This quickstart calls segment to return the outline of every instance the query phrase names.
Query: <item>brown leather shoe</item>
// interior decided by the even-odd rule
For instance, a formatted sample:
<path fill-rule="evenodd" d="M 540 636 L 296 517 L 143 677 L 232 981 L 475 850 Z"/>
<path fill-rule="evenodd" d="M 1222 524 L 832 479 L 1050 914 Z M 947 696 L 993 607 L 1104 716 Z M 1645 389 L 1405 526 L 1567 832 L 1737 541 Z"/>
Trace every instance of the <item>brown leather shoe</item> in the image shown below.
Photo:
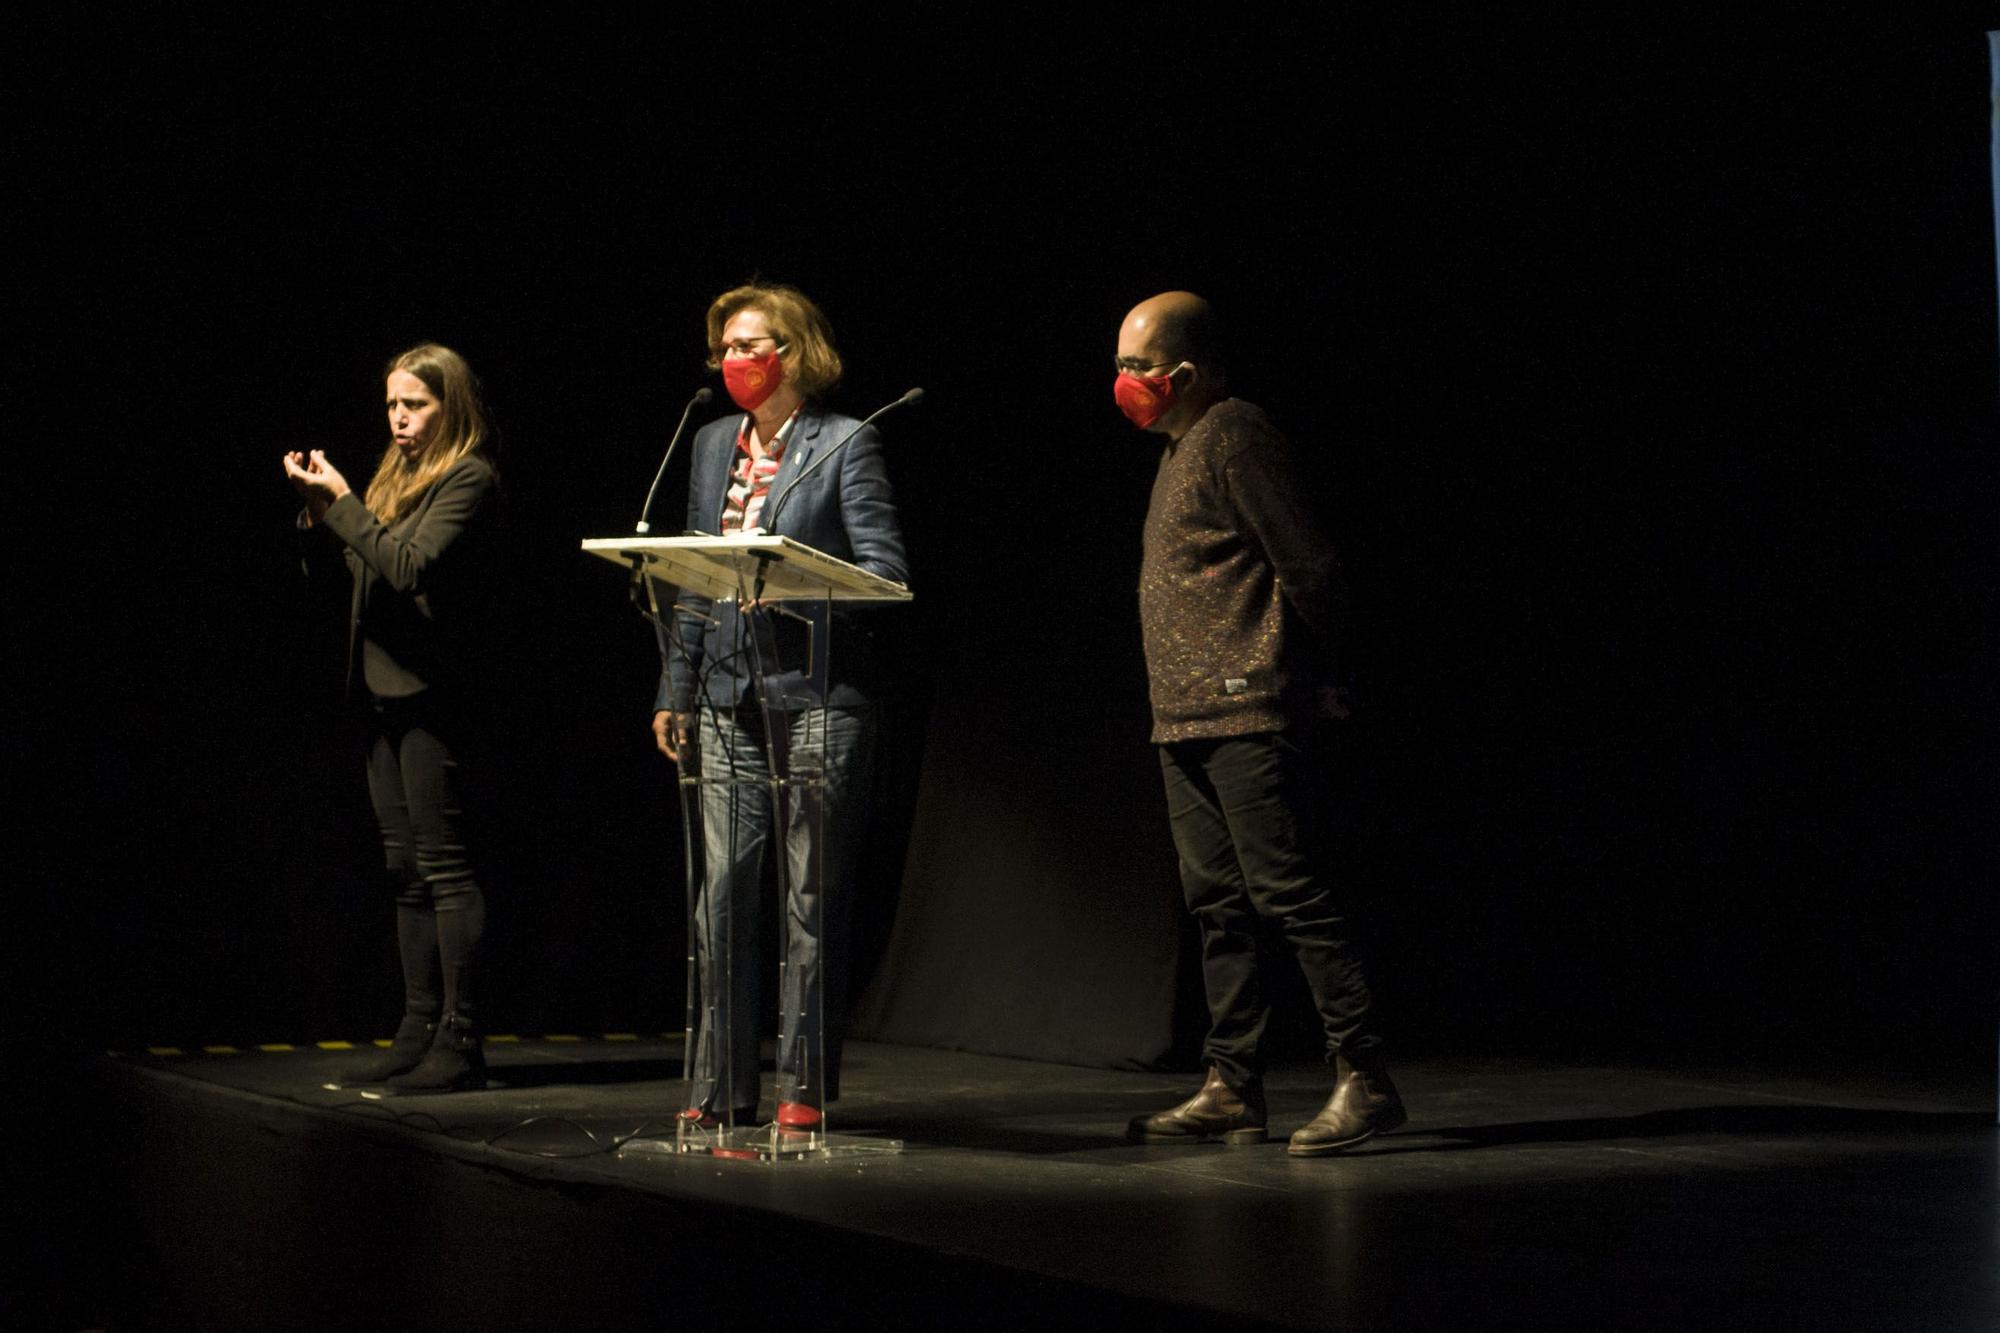
<path fill-rule="evenodd" d="M 1166 1111 L 1133 1117 L 1126 1135 L 1132 1142 L 1151 1143 L 1220 1141 L 1233 1146 L 1261 1143 L 1266 1140 L 1266 1112 L 1261 1084 L 1253 1080 L 1239 1089 L 1226 1081 L 1219 1069 L 1210 1067 L 1202 1089 L 1185 1102 Z"/>
<path fill-rule="evenodd" d="M 1357 1068 L 1342 1055 L 1334 1060 L 1335 1086 L 1329 1099 L 1317 1116 L 1291 1136 L 1287 1153 L 1299 1156 L 1316 1156 L 1336 1154 L 1361 1143 L 1379 1133 L 1390 1132 L 1408 1119 L 1402 1100 L 1384 1068 L 1378 1066 L 1366 1071 Z"/>

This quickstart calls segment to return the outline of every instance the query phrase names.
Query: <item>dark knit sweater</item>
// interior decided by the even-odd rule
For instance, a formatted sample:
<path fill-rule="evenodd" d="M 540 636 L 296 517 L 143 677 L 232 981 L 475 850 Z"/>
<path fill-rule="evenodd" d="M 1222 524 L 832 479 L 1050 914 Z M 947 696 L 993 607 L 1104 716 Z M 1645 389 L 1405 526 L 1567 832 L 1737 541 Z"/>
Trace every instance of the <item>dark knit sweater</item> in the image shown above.
<path fill-rule="evenodd" d="M 1144 527 L 1139 592 L 1141 628 L 1150 681 L 1155 743 L 1281 730 L 1312 715 L 1317 685 L 1329 680 L 1345 597 L 1339 562 L 1304 494 L 1287 442 L 1257 406 L 1232 398 L 1215 404 L 1180 440 L 1169 445 L 1159 466 Z"/>

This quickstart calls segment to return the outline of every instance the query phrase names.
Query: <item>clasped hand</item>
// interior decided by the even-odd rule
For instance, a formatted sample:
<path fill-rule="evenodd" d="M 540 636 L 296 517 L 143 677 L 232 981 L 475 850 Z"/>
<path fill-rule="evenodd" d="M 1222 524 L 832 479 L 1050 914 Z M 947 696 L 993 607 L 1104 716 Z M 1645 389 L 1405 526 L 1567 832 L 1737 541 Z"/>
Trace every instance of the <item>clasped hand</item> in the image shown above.
<path fill-rule="evenodd" d="M 317 523 L 330 505 L 351 490 L 343 475 L 326 459 L 323 451 L 313 450 L 309 453 L 294 451 L 283 456 L 283 465 L 286 476 L 304 501 L 311 520 Z"/>

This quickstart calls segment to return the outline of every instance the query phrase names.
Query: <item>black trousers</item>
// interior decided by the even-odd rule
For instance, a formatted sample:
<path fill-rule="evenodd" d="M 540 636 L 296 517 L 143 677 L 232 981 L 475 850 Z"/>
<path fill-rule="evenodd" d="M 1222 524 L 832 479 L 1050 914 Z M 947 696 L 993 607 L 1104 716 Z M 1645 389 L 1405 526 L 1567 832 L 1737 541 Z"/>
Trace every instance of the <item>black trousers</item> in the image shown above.
<path fill-rule="evenodd" d="M 370 797 L 380 827 L 386 867 L 395 891 L 398 945 L 404 978 L 406 1012 L 432 1019 L 444 1012 L 472 1016 L 477 956 L 484 929 L 485 901 L 474 874 L 467 841 L 455 713 L 428 692 L 403 698 L 373 700 L 367 766 Z"/>
<path fill-rule="evenodd" d="M 1236 737 L 1168 743 L 1159 747 L 1169 812 L 1186 901 L 1200 929 L 1204 986 L 1212 1021 L 1203 1058 L 1236 1082 L 1262 1074 L 1261 1047 L 1270 1007 L 1258 975 L 1258 918 L 1274 921 L 1304 974 L 1325 1030 L 1328 1058 L 1339 1052 L 1364 1061 L 1380 1044 L 1370 990 L 1328 877 L 1326 840 L 1317 801 L 1318 769 L 1303 733 L 1260 733 Z"/>

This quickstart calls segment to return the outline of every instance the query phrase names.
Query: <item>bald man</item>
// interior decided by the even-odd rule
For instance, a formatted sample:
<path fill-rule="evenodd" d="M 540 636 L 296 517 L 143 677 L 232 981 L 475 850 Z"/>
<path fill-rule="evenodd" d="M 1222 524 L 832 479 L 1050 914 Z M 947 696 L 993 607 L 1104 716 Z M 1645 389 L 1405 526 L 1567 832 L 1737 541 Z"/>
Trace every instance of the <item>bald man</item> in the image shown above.
<path fill-rule="evenodd" d="M 1258 918 L 1274 922 L 1304 971 L 1325 1032 L 1334 1088 L 1323 1110 L 1290 1138 L 1289 1153 L 1305 1157 L 1338 1153 L 1405 1122 L 1404 1107 L 1383 1065 L 1370 991 L 1327 877 L 1311 730 L 1315 714 L 1346 715 L 1331 676 L 1345 596 L 1339 563 L 1316 515 L 1304 503 L 1292 448 L 1258 407 L 1228 396 L 1214 311 L 1191 292 L 1169 292 L 1142 302 L 1127 315 L 1117 337 L 1115 400 L 1134 425 L 1161 438 L 1164 446 L 1144 527 L 1140 611 L 1154 723 L 1185 899 L 1199 926 L 1211 1025 L 1204 1046 L 1207 1080 L 1193 1097 L 1167 1110 L 1134 1118 L 1127 1133 L 1135 1142 L 1252 1144 L 1267 1139 L 1261 1047 L 1270 1009 L 1257 975 Z"/>

